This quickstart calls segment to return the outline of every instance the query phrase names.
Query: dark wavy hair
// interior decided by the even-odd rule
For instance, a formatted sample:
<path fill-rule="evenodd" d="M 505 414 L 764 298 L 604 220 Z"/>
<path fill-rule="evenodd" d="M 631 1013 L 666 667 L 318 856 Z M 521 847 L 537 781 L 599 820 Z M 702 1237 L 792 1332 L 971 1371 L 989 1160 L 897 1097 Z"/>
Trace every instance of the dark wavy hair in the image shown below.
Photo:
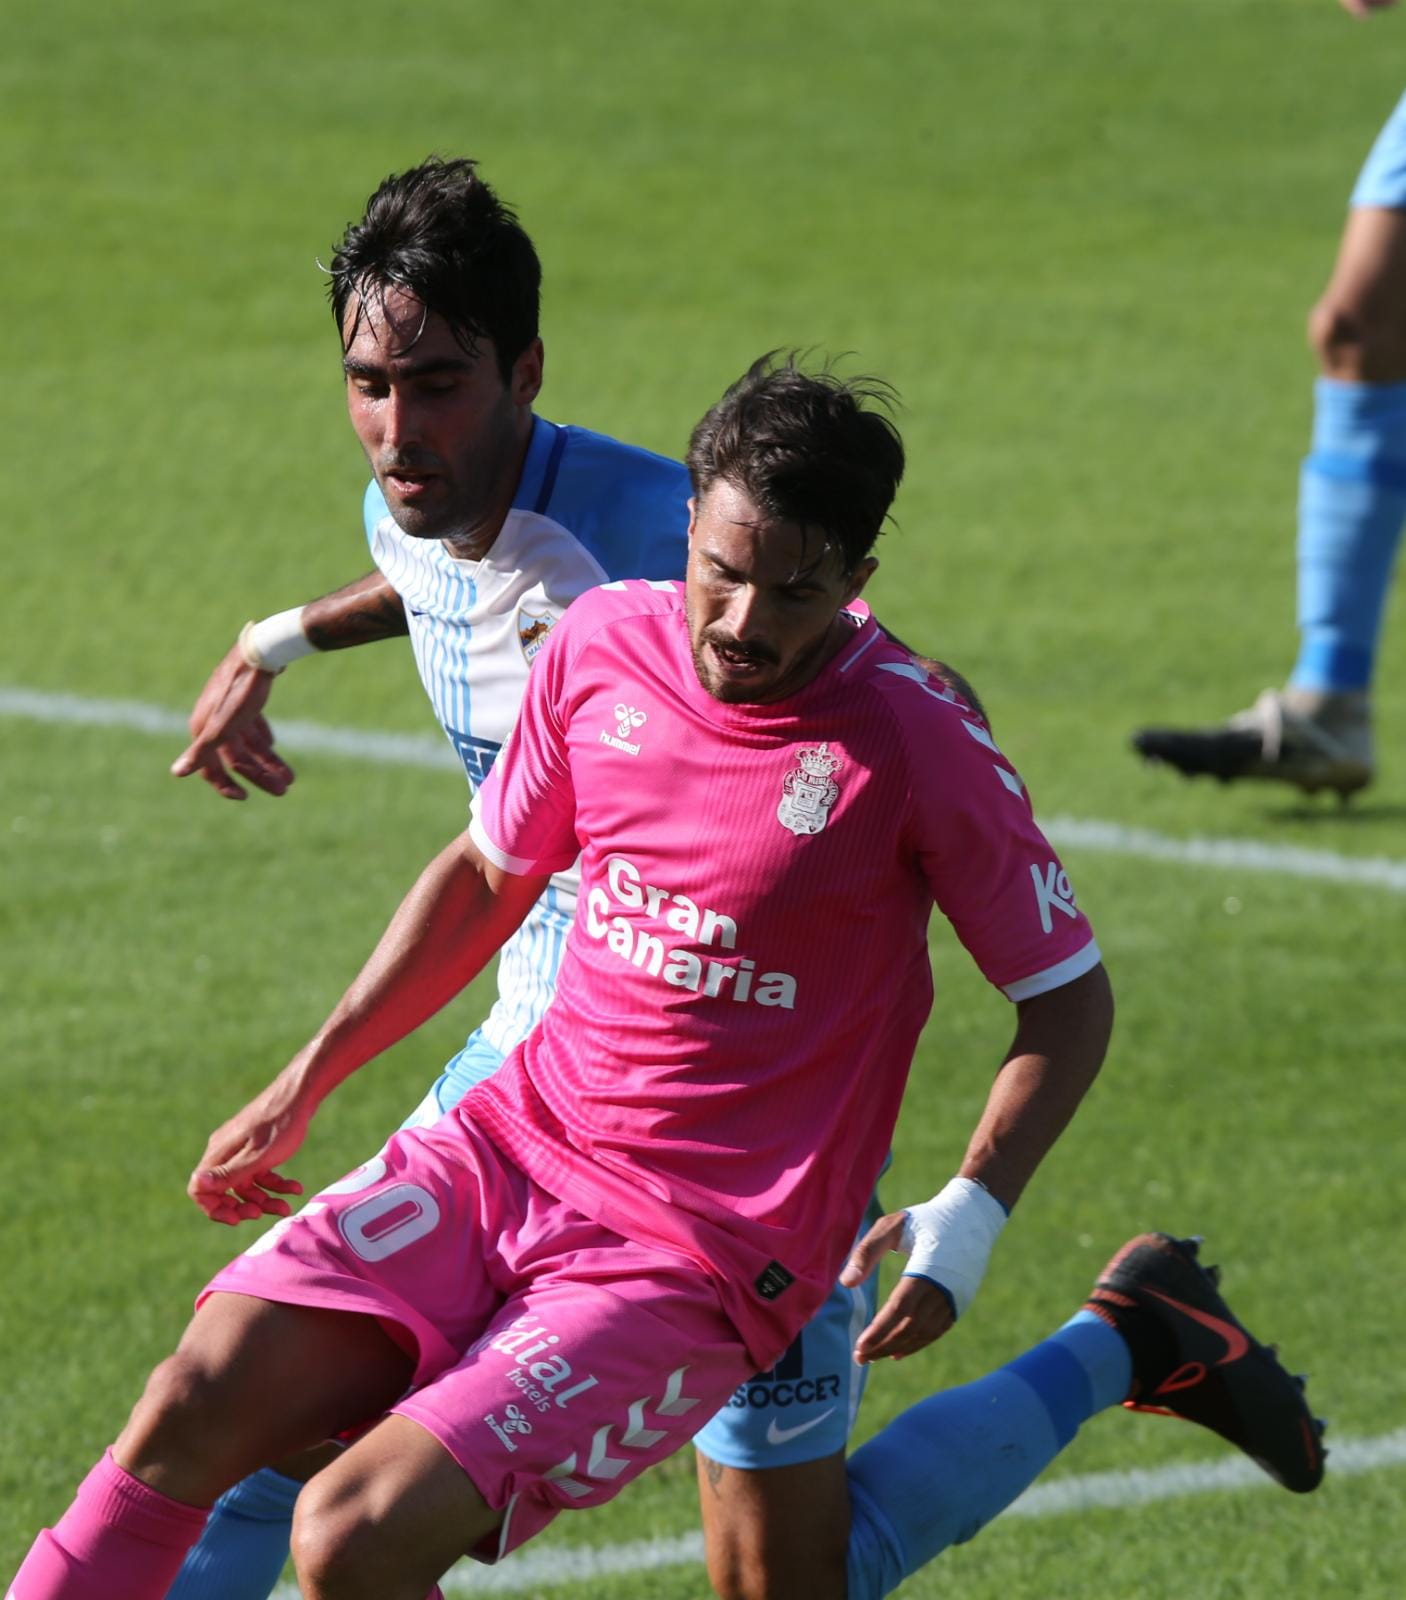
<path fill-rule="evenodd" d="M 849 573 L 872 551 L 902 478 L 905 460 L 901 437 L 887 413 L 897 402 L 890 385 L 871 377 L 841 378 L 827 365 L 816 371 L 803 370 L 806 353 L 772 351 L 752 364 L 693 429 L 686 458 L 695 495 L 701 497 L 720 479 L 741 488 L 766 516 L 822 530 Z"/>
<path fill-rule="evenodd" d="M 346 313 L 351 302 L 398 288 L 411 292 L 429 313 L 442 315 L 465 350 L 475 354 L 482 339 L 492 339 L 501 376 L 507 383 L 515 360 L 538 335 L 541 269 L 535 247 L 514 213 L 479 175 L 474 160 L 431 157 L 413 169 L 387 177 L 371 197 L 360 221 L 349 224 L 329 266 L 329 300 L 346 345 L 355 332 L 361 312 L 347 330 Z"/>

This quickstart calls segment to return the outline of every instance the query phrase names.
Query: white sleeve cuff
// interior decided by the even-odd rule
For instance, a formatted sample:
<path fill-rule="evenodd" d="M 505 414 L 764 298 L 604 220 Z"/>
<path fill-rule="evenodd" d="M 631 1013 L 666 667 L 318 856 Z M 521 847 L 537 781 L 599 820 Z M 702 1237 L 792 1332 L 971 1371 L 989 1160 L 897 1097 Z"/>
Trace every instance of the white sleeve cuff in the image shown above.
<path fill-rule="evenodd" d="M 1064 986 L 1091 970 L 1101 962 L 1101 953 L 1095 940 L 1091 938 L 1078 952 L 1053 966 L 1004 986 L 1002 992 L 1013 1002 L 1028 999 Z"/>
<path fill-rule="evenodd" d="M 471 813 L 468 831 L 471 839 L 484 858 L 503 871 L 516 876 L 535 876 L 565 871 L 573 865 L 575 857 L 562 861 L 535 861 L 513 855 L 501 849 L 488 835 L 481 821 L 476 802 Z"/>

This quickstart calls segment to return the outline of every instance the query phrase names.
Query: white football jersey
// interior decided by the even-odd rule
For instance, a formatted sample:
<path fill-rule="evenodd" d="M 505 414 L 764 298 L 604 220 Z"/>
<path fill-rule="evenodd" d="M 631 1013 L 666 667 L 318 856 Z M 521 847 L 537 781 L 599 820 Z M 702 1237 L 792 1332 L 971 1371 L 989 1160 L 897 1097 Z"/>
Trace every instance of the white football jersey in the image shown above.
<path fill-rule="evenodd" d="M 363 502 L 367 536 L 377 566 L 403 599 L 418 668 L 436 714 L 464 766 L 471 788 L 478 788 L 517 717 L 531 661 L 564 609 L 586 589 L 617 578 L 675 579 L 684 573 L 689 482 L 683 465 L 598 434 L 536 418 L 514 504 L 489 553 L 479 562 L 457 559 L 437 540 L 408 537 L 395 523 L 373 479 Z M 500 956 L 497 1000 L 481 1032 L 504 1055 L 532 1030 L 551 999 L 568 929 L 574 917 L 578 878 L 574 870 L 557 875 Z"/>

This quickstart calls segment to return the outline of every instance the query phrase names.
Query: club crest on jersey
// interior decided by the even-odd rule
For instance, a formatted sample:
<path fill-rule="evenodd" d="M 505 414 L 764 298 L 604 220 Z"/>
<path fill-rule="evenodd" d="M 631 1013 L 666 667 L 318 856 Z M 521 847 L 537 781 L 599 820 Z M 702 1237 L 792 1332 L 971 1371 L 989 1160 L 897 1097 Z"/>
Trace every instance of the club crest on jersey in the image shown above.
<path fill-rule="evenodd" d="M 519 609 L 516 622 L 518 638 L 526 660 L 530 663 L 545 643 L 548 634 L 557 619 L 555 613 L 544 611 L 530 611 L 524 606 Z"/>
<path fill-rule="evenodd" d="M 797 836 L 819 833 L 827 823 L 830 810 L 839 794 L 839 788 L 832 775 L 842 763 L 842 758 L 829 750 L 828 742 L 815 746 L 802 748 L 797 754 L 798 766 L 786 774 L 782 784 L 783 794 L 777 810 L 778 820 Z"/>

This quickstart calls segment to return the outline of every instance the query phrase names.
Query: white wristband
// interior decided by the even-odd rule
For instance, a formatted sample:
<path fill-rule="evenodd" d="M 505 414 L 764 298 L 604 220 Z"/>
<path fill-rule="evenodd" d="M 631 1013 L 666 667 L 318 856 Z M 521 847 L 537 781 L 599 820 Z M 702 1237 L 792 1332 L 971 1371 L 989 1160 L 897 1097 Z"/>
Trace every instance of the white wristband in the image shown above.
<path fill-rule="evenodd" d="M 1008 1218 L 1005 1208 L 979 1182 L 956 1176 L 932 1199 L 906 1209 L 901 1247 L 910 1254 L 904 1276 L 923 1276 L 948 1291 L 956 1316 L 961 1317 L 975 1297 L 995 1243 Z"/>
<path fill-rule="evenodd" d="M 238 638 L 238 646 L 245 661 L 254 669 L 274 674 L 281 673 L 291 661 L 315 652 L 317 647 L 308 640 L 302 625 L 303 607 L 297 607 L 274 615 L 257 622 L 246 623 Z"/>

